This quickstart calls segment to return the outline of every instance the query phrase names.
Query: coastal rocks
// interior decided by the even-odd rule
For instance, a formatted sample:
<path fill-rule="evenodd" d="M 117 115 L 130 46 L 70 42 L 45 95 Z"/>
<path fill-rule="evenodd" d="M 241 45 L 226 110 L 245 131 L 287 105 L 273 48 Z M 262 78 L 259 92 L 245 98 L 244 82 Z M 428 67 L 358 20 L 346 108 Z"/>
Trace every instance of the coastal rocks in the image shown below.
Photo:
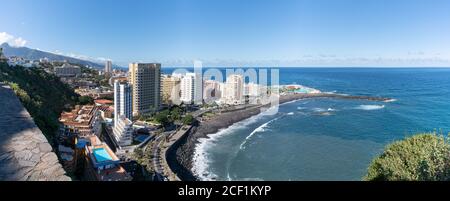
<path fill-rule="evenodd" d="M 21 104 L 19 100 L 14 94 L 11 89 L 4 85 L 0 85 L 0 180 L 17 181 L 71 181 L 70 177 L 66 176 L 64 170 L 58 160 L 56 154 L 52 152 L 52 148 L 43 134 L 35 124 L 32 118 Z"/>

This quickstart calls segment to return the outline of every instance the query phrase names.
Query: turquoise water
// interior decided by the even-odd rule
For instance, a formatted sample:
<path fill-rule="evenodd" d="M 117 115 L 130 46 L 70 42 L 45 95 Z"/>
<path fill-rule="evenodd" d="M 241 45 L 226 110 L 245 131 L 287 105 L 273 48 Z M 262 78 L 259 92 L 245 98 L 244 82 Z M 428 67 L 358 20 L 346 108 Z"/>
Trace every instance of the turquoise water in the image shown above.
<path fill-rule="evenodd" d="M 354 100 L 321 99 L 302 100 L 285 104 L 280 107 L 276 115 L 259 115 L 238 123 L 211 136 L 207 139 L 201 139 L 196 149 L 193 172 L 203 180 L 359 180 L 363 177 L 370 162 L 382 149 L 388 143 L 419 132 L 441 131 L 445 133 L 450 132 L 450 69 L 438 68 L 402 68 L 394 69 L 372 68 L 280 68 L 280 84 L 300 84 L 324 91 L 357 95 L 381 96 L 397 99 L 393 102 L 377 102 Z"/>
<path fill-rule="evenodd" d="M 111 157 L 104 148 L 98 148 L 93 150 L 93 153 L 95 157 L 97 162 L 111 161 L 112 159 Z"/>

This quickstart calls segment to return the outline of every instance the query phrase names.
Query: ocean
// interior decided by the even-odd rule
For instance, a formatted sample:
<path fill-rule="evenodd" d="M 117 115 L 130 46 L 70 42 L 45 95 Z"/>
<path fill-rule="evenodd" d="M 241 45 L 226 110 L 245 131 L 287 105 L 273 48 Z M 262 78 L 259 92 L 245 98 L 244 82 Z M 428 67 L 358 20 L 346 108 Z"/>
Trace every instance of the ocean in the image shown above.
<path fill-rule="evenodd" d="M 193 162 L 193 173 L 202 180 L 281 180 L 285 181 L 318 180 L 360 180 L 365 174 L 368 166 L 373 158 L 382 152 L 385 145 L 392 142 L 417 133 L 438 131 L 447 134 L 450 130 L 450 68 L 279 68 L 280 84 L 299 84 L 318 89 L 324 92 L 331 92 L 354 95 L 376 96 L 394 98 L 394 102 L 377 102 L 358 100 L 328 99 L 330 98 L 298 100 L 280 105 L 278 113 L 271 115 L 263 113 L 240 122 L 200 140 L 196 147 Z M 172 69 L 163 69 L 167 74 Z"/>

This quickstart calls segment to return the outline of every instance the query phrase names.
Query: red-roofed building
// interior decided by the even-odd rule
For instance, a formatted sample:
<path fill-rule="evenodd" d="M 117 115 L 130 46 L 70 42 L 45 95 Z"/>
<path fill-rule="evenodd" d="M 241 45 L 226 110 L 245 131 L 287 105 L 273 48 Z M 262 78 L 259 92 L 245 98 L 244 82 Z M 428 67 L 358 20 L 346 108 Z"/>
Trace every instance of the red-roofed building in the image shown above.
<path fill-rule="evenodd" d="M 112 105 L 114 102 L 112 100 L 102 99 L 96 99 L 98 100 L 94 100 L 95 104 L 100 105 Z"/>

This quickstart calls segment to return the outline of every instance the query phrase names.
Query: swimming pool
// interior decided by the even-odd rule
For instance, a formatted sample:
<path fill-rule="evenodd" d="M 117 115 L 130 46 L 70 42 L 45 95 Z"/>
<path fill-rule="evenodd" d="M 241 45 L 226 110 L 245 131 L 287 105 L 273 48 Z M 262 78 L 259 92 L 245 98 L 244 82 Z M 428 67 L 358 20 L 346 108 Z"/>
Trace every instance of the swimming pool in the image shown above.
<path fill-rule="evenodd" d="M 111 161 L 112 159 L 111 157 L 105 149 L 106 148 L 96 148 L 98 149 L 94 149 L 93 152 L 95 158 L 97 162 Z"/>

